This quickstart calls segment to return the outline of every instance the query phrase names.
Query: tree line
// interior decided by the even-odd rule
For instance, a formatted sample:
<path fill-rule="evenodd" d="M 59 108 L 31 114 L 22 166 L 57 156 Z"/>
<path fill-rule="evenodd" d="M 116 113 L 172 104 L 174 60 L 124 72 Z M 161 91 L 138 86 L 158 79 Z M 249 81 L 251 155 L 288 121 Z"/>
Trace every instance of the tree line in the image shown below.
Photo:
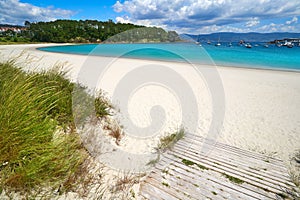
<path fill-rule="evenodd" d="M 0 33 L 0 42 L 4 37 L 6 40 L 17 41 L 42 42 L 67 43 L 99 43 L 104 41 L 113 42 L 172 42 L 180 40 L 178 34 L 174 31 L 170 31 L 168 32 L 161 28 L 153 27 L 148 27 L 126 23 L 128 24 L 119 23 L 115 23 L 111 20 L 106 21 L 88 20 L 55 20 L 57 21 L 45 22 L 36 22 L 32 23 L 26 20 L 25 24 L 26 30 L 22 30 L 21 32 L 6 31 Z"/>

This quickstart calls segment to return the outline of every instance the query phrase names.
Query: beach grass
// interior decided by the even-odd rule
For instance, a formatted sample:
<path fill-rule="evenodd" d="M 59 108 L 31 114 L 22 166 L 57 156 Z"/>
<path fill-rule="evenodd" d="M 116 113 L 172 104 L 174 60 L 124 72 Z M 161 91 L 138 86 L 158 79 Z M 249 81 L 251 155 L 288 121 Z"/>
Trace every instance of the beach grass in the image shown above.
<path fill-rule="evenodd" d="M 26 73 L 16 66 L 15 61 L 9 61 L 5 63 L 0 63 L 0 161 L 0 188 L 6 192 L 15 191 L 23 193 L 29 193 L 44 188 L 51 191 L 60 188 L 60 191 L 67 191 L 78 181 L 74 178 L 74 174 L 83 173 L 81 166 L 87 157 L 87 153 L 82 144 L 79 136 L 76 132 L 72 110 L 72 94 L 75 84 L 66 79 L 64 73 L 57 70 L 53 70 L 37 73 Z M 106 104 L 99 102 L 100 107 L 94 108 L 100 112 L 102 116 L 108 114 Z M 97 101 L 101 101 L 100 97 Z"/>
<path fill-rule="evenodd" d="M 184 129 L 182 127 L 180 130 L 167 136 L 160 138 L 160 143 L 158 145 L 157 149 L 164 152 L 165 151 L 168 149 L 172 148 L 176 142 L 177 142 L 184 137 L 185 133 Z"/>

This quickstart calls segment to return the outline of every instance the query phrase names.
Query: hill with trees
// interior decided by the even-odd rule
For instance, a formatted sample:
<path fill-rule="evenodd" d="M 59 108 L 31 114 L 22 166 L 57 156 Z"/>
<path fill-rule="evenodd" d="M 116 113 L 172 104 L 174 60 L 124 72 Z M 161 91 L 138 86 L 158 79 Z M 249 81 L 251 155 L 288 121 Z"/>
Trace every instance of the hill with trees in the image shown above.
<path fill-rule="evenodd" d="M 168 32 L 161 28 L 153 27 L 148 27 L 126 23 L 128 24 L 119 23 L 115 23 L 111 20 L 106 21 L 88 20 L 55 20 L 57 21 L 45 22 L 38 22 L 32 23 L 28 21 L 25 22 L 24 30 L 18 32 L 10 31 L 4 31 L 0 33 L 0 41 L 14 41 L 43 42 L 66 43 L 99 43 L 105 41 L 110 38 L 109 42 L 172 42 L 180 40 L 178 34 L 174 31 L 170 31 Z"/>

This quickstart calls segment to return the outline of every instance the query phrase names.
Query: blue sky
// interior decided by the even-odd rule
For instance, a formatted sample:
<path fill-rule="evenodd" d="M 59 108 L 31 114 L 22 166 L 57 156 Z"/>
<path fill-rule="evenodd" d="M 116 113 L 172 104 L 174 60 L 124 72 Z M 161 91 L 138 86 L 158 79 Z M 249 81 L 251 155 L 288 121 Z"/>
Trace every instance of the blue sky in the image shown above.
<path fill-rule="evenodd" d="M 20 2 L 25 2 L 36 6 L 43 7 L 47 7 L 51 6 L 55 7 L 52 9 L 59 8 L 67 10 L 70 10 L 74 13 L 69 17 L 72 19 L 94 19 L 107 21 L 105 20 L 110 19 L 116 20 L 114 19 L 117 17 L 118 13 L 114 12 L 113 8 L 112 7 L 116 2 L 116 0 L 91 0 L 87 1 L 79 0 L 41 0 L 26 0 L 22 1 Z"/>
<path fill-rule="evenodd" d="M 105 21 L 111 19 L 116 22 L 140 24 L 150 26 L 158 26 L 170 30 L 175 30 L 180 33 L 207 33 L 224 31 L 237 32 L 300 32 L 300 21 L 298 21 L 300 14 L 300 0 L 194 0 L 123 0 L 119 1 L 113 0 L 92 0 L 88 1 L 74 0 L 0 0 L 0 23 L 17 24 L 23 24 L 25 20 L 33 22 L 38 21 L 49 21 L 57 19 L 95 19 Z"/>

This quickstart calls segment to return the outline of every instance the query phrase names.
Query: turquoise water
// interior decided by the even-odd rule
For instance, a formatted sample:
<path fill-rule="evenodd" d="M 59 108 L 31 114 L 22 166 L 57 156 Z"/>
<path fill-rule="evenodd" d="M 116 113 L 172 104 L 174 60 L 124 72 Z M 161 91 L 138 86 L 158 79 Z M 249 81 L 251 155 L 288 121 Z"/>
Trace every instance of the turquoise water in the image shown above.
<path fill-rule="evenodd" d="M 169 61 L 187 62 L 207 64 L 253 68 L 264 68 L 286 70 L 291 70 L 300 71 L 300 47 L 287 48 L 285 47 L 279 47 L 271 45 L 267 49 L 260 43 L 258 47 L 254 46 L 250 49 L 234 44 L 230 47 L 223 43 L 221 46 L 217 47 L 213 45 L 207 45 L 205 44 L 201 47 L 192 43 L 158 43 L 156 44 L 102 44 L 98 45 L 94 44 L 77 45 L 59 46 L 39 48 L 39 50 L 64 53 L 79 54 L 98 56 L 107 56 L 132 58 L 149 59 Z"/>

